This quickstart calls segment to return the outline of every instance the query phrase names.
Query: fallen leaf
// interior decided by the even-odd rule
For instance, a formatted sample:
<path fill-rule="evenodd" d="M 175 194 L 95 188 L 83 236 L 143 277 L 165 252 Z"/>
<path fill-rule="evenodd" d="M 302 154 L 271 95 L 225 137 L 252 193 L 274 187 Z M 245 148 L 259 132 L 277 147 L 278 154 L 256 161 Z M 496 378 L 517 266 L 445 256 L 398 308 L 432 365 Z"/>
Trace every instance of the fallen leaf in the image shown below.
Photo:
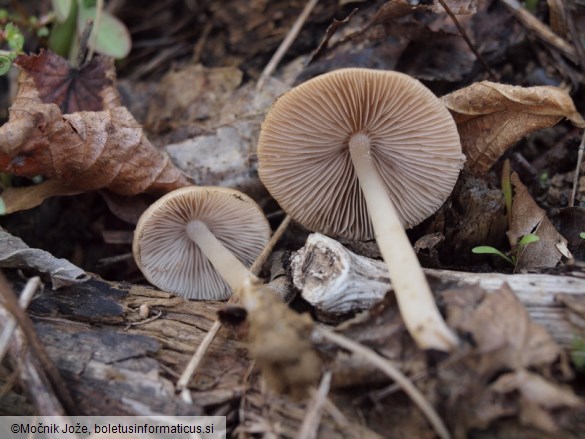
<path fill-rule="evenodd" d="M 487 294 L 477 286 L 447 290 L 441 294 L 446 307 L 449 325 L 458 331 L 464 341 L 458 352 L 439 365 L 438 372 L 438 384 L 439 394 L 444 400 L 445 419 L 451 420 L 454 437 L 466 437 L 470 430 L 487 428 L 495 421 L 503 418 L 518 417 L 524 425 L 550 432 L 557 428 L 560 420 L 558 416 L 582 404 L 581 400 L 569 389 L 555 382 L 555 378 L 566 380 L 573 376 L 565 353 L 545 330 L 531 320 L 524 306 L 505 283 L 498 291 Z"/>
<path fill-rule="evenodd" d="M 249 83 L 233 92 L 224 107 L 218 112 L 218 116 L 208 121 L 208 134 L 194 137 L 184 141 L 167 145 L 166 150 L 175 163 L 188 175 L 200 185 L 216 185 L 236 187 L 246 191 L 258 185 L 258 179 L 256 174 L 257 162 L 254 158 L 261 124 L 265 114 L 276 98 L 290 88 L 278 80 L 269 77 L 260 91 L 255 90 L 254 83 Z"/>
<path fill-rule="evenodd" d="M 485 295 L 477 305 L 471 304 L 466 306 L 465 311 L 458 314 L 459 320 L 449 319 L 448 323 L 458 330 L 471 336 L 476 347 L 475 352 L 479 359 L 477 372 L 488 377 L 502 370 L 530 368 L 545 368 L 562 355 L 562 351 L 546 330 L 532 321 L 521 301 L 515 295 L 505 283 L 499 291 Z"/>
<path fill-rule="evenodd" d="M 10 234 L 0 227 L 0 267 L 9 268 L 33 269 L 42 273 L 50 275 L 54 290 L 69 285 L 87 281 L 90 277 L 86 272 L 68 261 L 64 259 L 57 259 L 49 253 L 45 251 L 28 247 L 21 239 Z"/>
<path fill-rule="evenodd" d="M 223 106 L 233 92 L 241 84 L 243 73 L 238 69 L 233 67 L 207 68 L 200 65 L 193 65 L 180 70 L 167 73 L 163 78 L 157 93 L 153 98 L 149 107 L 145 125 L 151 132 L 161 132 L 196 123 L 200 123 L 209 119 L 217 119 Z"/>
<path fill-rule="evenodd" d="M 173 164 L 167 156 L 155 149 L 144 135 L 141 127 L 125 107 L 116 105 L 119 97 L 107 84 L 100 94 L 105 111 L 81 111 L 64 115 L 55 103 L 43 103 L 39 94 L 34 77 L 25 70 L 21 70 L 19 81 L 19 92 L 11 108 L 9 121 L 0 128 L 0 171 L 28 177 L 42 175 L 50 179 L 60 180 L 73 190 L 85 191 L 106 188 L 120 195 L 133 195 L 144 192 L 161 193 L 191 184 Z"/>
<path fill-rule="evenodd" d="M 511 179 L 515 193 L 512 204 L 512 213 L 508 235 L 511 247 L 515 248 L 521 237 L 527 234 L 536 234 L 540 239 L 536 242 L 531 243 L 522 248 L 517 255 L 517 260 L 515 270 L 519 271 L 524 269 L 542 267 L 554 267 L 561 261 L 563 254 L 558 245 L 566 247 L 567 241 L 555 228 L 547 216 L 545 211 L 539 207 L 520 180 L 517 174 L 513 173 Z"/>
<path fill-rule="evenodd" d="M 39 205 L 46 199 L 53 196 L 74 195 L 83 192 L 72 188 L 59 180 L 47 180 L 37 185 L 22 187 L 9 187 L 2 192 L 0 199 L 3 203 L 3 207 L 0 207 L 0 215 L 5 215 L 22 210 L 30 209 Z"/>
<path fill-rule="evenodd" d="M 585 260 L 585 240 L 579 235 L 585 231 L 585 207 L 575 206 L 559 209 L 557 213 L 551 214 L 551 220 L 555 226 L 555 227 L 568 241 L 568 248 L 575 259 L 581 260 Z"/>
<path fill-rule="evenodd" d="M 442 97 L 443 104 L 451 111 L 458 128 L 464 152 L 467 157 L 466 165 L 474 174 L 482 174 L 488 171 L 503 153 L 524 136 L 534 131 L 555 125 L 563 118 L 568 118 L 576 127 L 585 128 L 585 121 L 577 111 L 571 98 L 564 90 L 556 87 L 542 86 L 528 88 L 484 81 L 459 90 Z"/>
<path fill-rule="evenodd" d="M 550 411 L 562 408 L 576 408 L 584 404 L 569 388 L 565 388 L 548 381 L 541 376 L 524 370 L 502 375 L 489 387 L 492 392 L 507 395 L 519 393 L 518 407 L 520 420 L 523 424 L 552 433 L 558 429 Z"/>
<path fill-rule="evenodd" d="M 114 67 L 108 58 L 98 56 L 93 58 L 89 63 L 78 69 L 72 68 L 67 60 L 50 51 L 42 51 L 37 55 L 21 55 L 16 59 L 15 64 L 28 73 L 32 79 L 41 102 L 57 104 L 63 114 L 73 113 L 79 111 L 99 111 L 104 109 L 103 101 L 101 95 L 103 89 L 112 86 L 112 79 L 106 72 Z"/>

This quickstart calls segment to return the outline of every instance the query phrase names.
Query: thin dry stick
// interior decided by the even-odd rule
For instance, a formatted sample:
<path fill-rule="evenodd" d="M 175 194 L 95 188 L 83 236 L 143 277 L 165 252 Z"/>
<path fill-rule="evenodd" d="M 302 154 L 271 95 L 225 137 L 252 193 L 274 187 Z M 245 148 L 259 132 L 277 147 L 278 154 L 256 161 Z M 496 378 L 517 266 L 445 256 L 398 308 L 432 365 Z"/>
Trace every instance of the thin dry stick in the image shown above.
<path fill-rule="evenodd" d="M 576 168 L 574 173 L 573 186 L 571 197 L 569 204 L 569 207 L 573 207 L 576 195 L 581 165 L 585 148 L 585 132 L 584 130 L 580 145 L 578 151 L 578 155 Z"/>
<path fill-rule="evenodd" d="M 332 375 L 331 371 L 326 371 L 323 375 L 318 389 L 313 396 L 306 409 L 306 414 L 299 431 L 297 435 L 297 439 L 313 439 L 317 437 L 317 433 L 324 406 L 326 402 L 330 387 Z"/>
<path fill-rule="evenodd" d="M 95 45 L 97 44 L 97 38 L 102 19 L 102 17 L 104 6 L 104 0 L 97 0 L 96 7 L 96 13 L 94 23 L 89 40 L 91 43 L 89 46 L 89 50 L 87 60 L 91 60 L 93 57 L 95 49 Z"/>
<path fill-rule="evenodd" d="M 18 303 L 22 309 L 26 309 L 30 303 L 37 289 L 41 284 L 39 276 L 36 276 L 29 279 L 20 296 Z M 0 363 L 1 363 L 8 349 L 12 335 L 17 326 L 17 324 L 14 318 L 9 318 L 6 322 L 2 333 L 0 336 Z"/>
<path fill-rule="evenodd" d="M 445 2 L 444 0 L 438 0 L 441 5 L 446 12 L 454 23 L 466 43 L 470 49 L 475 55 L 478 60 L 480 61 L 484 68 L 492 78 L 496 77 L 493 71 L 489 66 L 482 56 L 478 51 L 468 36 L 465 30 L 461 25 L 454 14 Z"/>
<path fill-rule="evenodd" d="M 187 389 L 187 385 L 195 373 L 211 343 L 221 327 L 221 323 L 216 319 L 203 340 L 192 357 L 176 385 L 176 390 L 181 393 L 182 398 L 190 404 L 190 395 Z M 250 270 L 254 275 L 258 275 L 262 266 L 271 253 L 274 247 L 286 230 L 292 219 L 287 215 L 274 233 L 270 240 L 251 266 Z M 227 304 L 237 304 L 239 299 L 237 294 L 233 294 Z"/>
<path fill-rule="evenodd" d="M 315 328 L 318 334 L 343 348 L 348 350 L 354 354 L 361 356 L 370 362 L 386 374 L 397 383 L 423 413 L 439 437 L 443 439 L 449 439 L 450 435 L 444 424 L 434 409 L 428 402 L 423 395 L 405 375 L 390 362 L 382 357 L 372 350 L 340 334 L 335 333 L 322 325 L 316 325 Z"/>
<path fill-rule="evenodd" d="M 308 17 L 316 5 L 319 0 L 309 0 L 306 4 L 303 10 L 282 42 L 262 72 L 257 83 L 256 90 L 260 90 L 266 80 L 274 71 L 279 63 L 298 35 Z"/>
<path fill-rule="evenodd" d="M 518 20 L 522 22 L 527 28 L 535 32 L 539 38 L 558 49 L 568 58 L 577 64 L 579 59 L 575 48 L 569 43 L 554 33 L 549 27 L 544 24 L 524 8 L 521 5 L 517 0 L 501 0 L 512 12 Z"/>

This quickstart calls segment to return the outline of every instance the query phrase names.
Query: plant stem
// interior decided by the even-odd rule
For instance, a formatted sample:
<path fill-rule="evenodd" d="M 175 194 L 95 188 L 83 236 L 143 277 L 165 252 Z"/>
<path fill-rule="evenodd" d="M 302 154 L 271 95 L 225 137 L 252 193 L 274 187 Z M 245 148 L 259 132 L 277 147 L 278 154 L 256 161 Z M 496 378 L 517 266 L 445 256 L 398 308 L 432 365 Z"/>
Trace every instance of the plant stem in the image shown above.
<path fill-rule="evenodd" d="M 384 184 L 374 164 L 371 154 L 369 138 L 365 134 L 357 133 L 350 138 L 349 145 L 350 153 L 366 203 L 375 233 L 375 237 L 390 274 L 400 312 L 406 327 L 420 348 L 448 351 L 458 344 L 457 336 L 448 328 L 438 310 L 428 283 L 394 206 L 388 195 Z"/>
<path fill-rule="evenodd" d="M 187 225 L 186 230 L 188 235 L 197 245 L 209 260 L 220 275 L 226 282 L 234 292 L 239 290 L 246 280 L 252 282 L 257 280 L 255 276 L 245 267 L 243 263 L 232 254 L 215 236 L 203 222 L 199 221 L 192 221 Z"/>

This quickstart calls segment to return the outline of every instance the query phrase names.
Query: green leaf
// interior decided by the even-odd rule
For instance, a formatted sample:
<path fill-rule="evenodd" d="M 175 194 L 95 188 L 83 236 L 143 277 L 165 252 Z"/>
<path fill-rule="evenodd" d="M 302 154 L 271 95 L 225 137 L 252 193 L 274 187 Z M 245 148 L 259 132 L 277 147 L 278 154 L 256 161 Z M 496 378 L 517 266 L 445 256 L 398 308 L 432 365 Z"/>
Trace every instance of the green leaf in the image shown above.
<path fill-rule="evenodd" d="M 537 235 L 533 234 L 525 234 L 520 240 L 518 244 L 519 248 L 523 248 L 529 244 L 535 242 L 539 241 L 540 239 Z"/>
<path fill-rule="evenodd" d="M 473 247 L 472 252 L 476 254 L 489 254 L 496 255 L 502 258 L 508 262 L 513 265 L 515 265 L 512 259 L 511 259 L 496 248 L 489 246 L 479 246 L 474 248 Z"/>
<path fill-rule="evenodd" d="M 581 369 L 585 368 L 585 339 L 581 338 L 575 338 L 572 342 L 570 356 L 572 361 L 576 368 Z"/>
<path fill-rule="evenodd" d="M 49 36 L 50 32 L 48 27 L 44 26 L 40 28 L 39 28 L 36 33 L 38 38 L 44 38 L 48 36 Z"/>
<path fill-rule="evenodd" d="M 71 13 L 64 22 L 54 24 L 51 30 L 48 42 L 49 49 L 65 58 L 69 57 L 72 44 L 76 36 L 76 26 L 77 6 L 77 2 L 73 2 Z"/>
<path fill-rule="evenodd" d="M 10 22 L 6 24 L 5 29 L 5 37 L 7 41 L 8 45 L 10 49 L 16 52 L 22 52 L 24 45 L 24 37 L 21 32 L 19 28 Z"/>
<path fill-rule="evenodd" d="M 95 30 L 96 34 L 90 38 L 89 46 L 94 48 L 98 52 L 118 59 L 126 57 L 130 51 L 131 47 L 131 40 L 129 32 L 125 25 L 119 20 L 107 12 L 103 10 L 99 25 L 99 29 Z M 80 9 L 78 16 L 77 26 L 78 32 L 81 35 L 89 19 L 95 20 L 96 8 L 90 8 L 88 9 Z"/>
<path fill-rule="evenodd" d="M 8 56 L 0 55 L 0 76 L 7 74 L 11 67 L 12 63 L 11 59 Z"/>
<path fill-rule="evenodd" d="M 585 232 L 582 232 L 578 235 L 583 239 L 585 239 Z"/>
<path fill-rule="evenodd" d="M 97 2 L 96 0 L 81 0 L 80 5 L 82 8 L 86 9 L 95 7 Z"/>
<path fill-rule="evenodd" d="M 2 20 L 3 21 L 8 19 L 9 15 L 8 9 L 2 8 L 0 10 L 0 20 Z"/>
<path fill-rule="evenodd" d="M 71 12 L 73 1 L 71 0 L 52 0 L 52 8 L 55 14 L 57 21 L 61 23 L 65 21 L 69 16 Z"/>

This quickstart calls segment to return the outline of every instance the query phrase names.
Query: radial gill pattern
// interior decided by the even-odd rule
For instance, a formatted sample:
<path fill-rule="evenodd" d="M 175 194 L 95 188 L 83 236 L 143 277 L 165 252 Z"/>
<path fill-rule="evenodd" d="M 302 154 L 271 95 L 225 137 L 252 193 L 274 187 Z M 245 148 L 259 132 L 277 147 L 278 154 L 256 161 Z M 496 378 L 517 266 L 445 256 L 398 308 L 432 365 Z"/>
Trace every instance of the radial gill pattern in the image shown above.
<path fill-rule="evenodd" d="M 174 293 L 190 299 L 211 300 L 227 299 L 231 294 L 230 289 L 195 243 L 191 241 L 186 232 L 186 226 L 190 221 L 197 220 L 204 222 L 219 241 L 247 266 L 250 266 L 269 240 L 270 228 L 263 213 L 253 200 L 237 191 L 224 188 L 200 187 L 190 187 L 174 191 L 161 198 L 143 214 L 137 226 L 134 241 L 134 254 L 138 265 L 148 281 L 162 290 Z"/>
<path fill-rule="evenodd" d="M 371 143 L 371 153 L 388 194 L 395 206 L 405 227 L 412 227 L 434 213 L 444 202 L 452 190 L 464 161 L 456 126 L 450 114 L 432 92 L 418 81 L 402 73 L 361 69 L 342 69 L 309 80 L 280 97 L 270 110 L 262 126 L 258 147 L 259 173 L 263 183 L 285 211 L 305 227 L 331 235 L 354 239 L 372 239 L 374 235 L 362 193 L 349 155 L 348 142 L 352 135 L 359 133 L 367 135 Z"/>

